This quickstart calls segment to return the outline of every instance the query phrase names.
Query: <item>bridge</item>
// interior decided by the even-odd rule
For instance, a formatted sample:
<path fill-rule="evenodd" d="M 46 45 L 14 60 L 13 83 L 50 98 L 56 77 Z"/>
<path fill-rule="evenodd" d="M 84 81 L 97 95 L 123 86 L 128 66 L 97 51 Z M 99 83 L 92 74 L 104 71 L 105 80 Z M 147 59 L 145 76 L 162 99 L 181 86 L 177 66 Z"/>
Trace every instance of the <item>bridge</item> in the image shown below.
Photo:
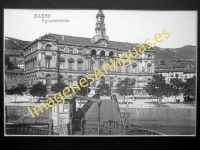
<path fill-rule="evenodd" d="M 24 124 L 20 126 L 16 127 L 17 124 L 12 124 L 6 125 L 6 134 L 9 135 L 17 134 L 18 135 L 53 135 L 57 136 L 64 135 L 78 135 L 76 136 L 83 135 L 162 135 L 164 134 L 150 130 L 138 128 L 130 126 L 127 116 L 122 114 L 124 113 L 120 111 L 117 98 L 115 95 L 103 97 L 105 96 L 101 96 L 100 99 L 93 97 L 93 98 L 77 95 L 73 95 L 72 99 L 68 100 L 69 106 L 68 114 L 69 116 L 69 123 L 64 125 L 53 126 L 52 122 L 46 124 L 46 128 L 44 128 L 44 124 L 36 124 L 29 126 Z M 76 100 L 83 99 L 87 101 L 81 109 L 85 115 L 85 119 L 79 120 L 76 116 Z M 43 128 L 33 127 L 34 126 L 43 126 Z"/>

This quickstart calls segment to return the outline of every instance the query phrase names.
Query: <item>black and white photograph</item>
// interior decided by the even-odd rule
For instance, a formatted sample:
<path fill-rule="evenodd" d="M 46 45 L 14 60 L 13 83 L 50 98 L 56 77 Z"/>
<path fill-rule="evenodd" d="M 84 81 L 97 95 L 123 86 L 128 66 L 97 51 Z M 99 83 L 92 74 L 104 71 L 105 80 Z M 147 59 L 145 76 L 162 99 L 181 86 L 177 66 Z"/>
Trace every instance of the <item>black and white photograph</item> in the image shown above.
<path fill-rule="evenodd" d="M 3 67 L 4 85 L 4 136 L 42 136 L 59 137 L 63 136 L 72 137 L 85 137 L 89 136 L 100 137 L 134 137 L 196 136 L 197 100 L 197 33 L 198 12 L 194 10 L 140 10 L 98 9 L 24 9 L 5 8 L 3 21 L 4 47 L 3 51 L 4 59 Z"/>

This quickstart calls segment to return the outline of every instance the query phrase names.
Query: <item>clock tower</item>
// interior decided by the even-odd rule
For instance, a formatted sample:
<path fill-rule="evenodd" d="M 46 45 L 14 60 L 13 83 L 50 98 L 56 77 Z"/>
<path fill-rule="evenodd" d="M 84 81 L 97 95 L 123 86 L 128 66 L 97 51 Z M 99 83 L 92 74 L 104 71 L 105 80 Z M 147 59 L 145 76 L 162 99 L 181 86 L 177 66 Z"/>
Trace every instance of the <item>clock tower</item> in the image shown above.
<path fill-rule="evenodd" d="M 97 44 L 103 46 L 105 46 L 109 44 L 109 37 L 107 36 L 106 35 L 105 23 L 104 22 L 105 16 L 102 11 L 103 10 L 99 10 L 99 11 L 96 16 L 97 19 L 96 26 L 95 30 L 96 34 L 91 40 L 91 41 L 93 44 Z"/>

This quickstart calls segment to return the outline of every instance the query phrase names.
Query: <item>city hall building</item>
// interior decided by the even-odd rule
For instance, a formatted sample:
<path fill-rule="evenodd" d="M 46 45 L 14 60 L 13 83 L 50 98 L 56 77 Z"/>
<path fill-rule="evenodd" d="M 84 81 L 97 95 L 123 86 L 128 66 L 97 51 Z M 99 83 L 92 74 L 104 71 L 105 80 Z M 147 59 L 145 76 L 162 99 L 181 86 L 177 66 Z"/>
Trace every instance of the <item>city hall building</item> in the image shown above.
<path fill-rule="evenodd" d="M 59 60 L 60 65 L 59 73 L 66 84 L 69 85 L 77 81 L 79 76 L 86 76 L 87 73 L 94 76 L 93 67 L 95 66 L 100 69 L 102 65 L 109 62 L 109 59 L 115 57 L 120 57 L 123 52 L 128 52 L 128 50 L 132 50 L 135 46 L 137 50 L 137 44 L 128 43 L 124 42 L 110 41 L 108 36 L 106 35 L 106 31 L 104 21 L 105 17 L 102 11 L 100 9 L 96 16 L 97 21 L 95 31 L 95 36 L 90 38 L 76 37 L 63 35 L 53 34 L 47 34 L 35 40 L 30 44 L 24 48 L 24 60 L 25 66 L 24 77 L 26 85 L 30 87 L 39 81 L 43 81 L 43 83 L 47 85 L 48 89 L 53 84 L 57 82 L 58 69 L 57 65 Z M 139 55 L 135 58 L 131 58 L 131 65 L 127 67 L 126 64 L 122 64 L 122 66 L 115 68 L 106 75 L 105 76 L 105 81 L 110 85 L 113 90 L 116 90 L 116 84 L 127 77 L 136 80 L 135 86 L 133 87 L 135 95 L 147 95 L 143 89 L 143 88 L 151 78 L 155 71 L 155 53 L 153 48 L 145 50 L 145 52 Z M 97 80 L 89 87 L 92 89 L 91 93 L 95 93 L 94 92 L 100 81 L 101 80 Z M 59 59 L 58 61 L 58 53 L 60 53 Z"/>

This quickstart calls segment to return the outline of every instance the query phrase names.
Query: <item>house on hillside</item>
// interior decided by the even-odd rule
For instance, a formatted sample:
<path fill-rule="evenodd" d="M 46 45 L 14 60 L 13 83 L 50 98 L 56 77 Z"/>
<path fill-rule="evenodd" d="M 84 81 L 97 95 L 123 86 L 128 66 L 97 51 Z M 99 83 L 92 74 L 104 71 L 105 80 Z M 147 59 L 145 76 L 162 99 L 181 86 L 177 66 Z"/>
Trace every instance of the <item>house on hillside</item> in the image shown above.
<path fill-rule="evenodd" d="M 24 69 L 24 61 L 22 60 L 23 61 L 19 61 L 17 65 L 19 68 Z"/>
<path fill-rule="evenodd" d="M 184 82 L 187 80 L 185 79 L 191 78 L 196 75 L 196 68 L 194 62 L 193 62 L 186 60 L 177 60 L 179 61 L 174 61 L 176 62 L 169 64 L 165 64 L 162 60 L 162 64 L 161 62 L 157 67 L 156 65 L 155 72 L 156 73 L 161 74 L 165 77 L 166 83 L 170 83 L 170 79 L 174 78 L 178 78 L 182 80 Z"/>

